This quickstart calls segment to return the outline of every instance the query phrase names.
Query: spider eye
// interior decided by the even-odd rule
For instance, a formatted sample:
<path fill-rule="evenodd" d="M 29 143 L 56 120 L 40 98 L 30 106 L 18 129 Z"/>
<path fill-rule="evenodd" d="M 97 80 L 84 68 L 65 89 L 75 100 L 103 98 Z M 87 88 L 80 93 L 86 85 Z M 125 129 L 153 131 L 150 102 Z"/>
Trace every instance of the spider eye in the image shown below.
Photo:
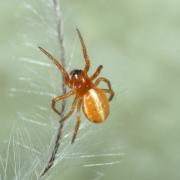
<path fill-rule="evenodd" d="M 83 71 L 81 70 L 75 69 L 76 70 L 72 70 L 70 73 L 70 74 L 72 77 L 76 75 L 78 76 L 82 74 Z"/>

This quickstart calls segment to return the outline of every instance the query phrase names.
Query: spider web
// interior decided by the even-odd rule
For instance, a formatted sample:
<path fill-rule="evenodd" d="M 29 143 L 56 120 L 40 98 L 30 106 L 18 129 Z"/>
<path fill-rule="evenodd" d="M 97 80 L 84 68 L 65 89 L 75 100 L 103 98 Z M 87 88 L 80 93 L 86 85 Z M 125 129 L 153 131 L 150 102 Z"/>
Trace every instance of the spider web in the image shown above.
<path fill-rule="evenodd" d="M 12 59 L 16 65 L 17 71 L 14 77 L 15 85 L 10 89 L 9 94 L 15 103 L 16 107 L 16 113 L 12 122 L 12 127 L 9 133 L 9 137 L 1 143 L 2 150 L 0 153 L 0 180 L 8 180 L 12 179 L 19 180 L 24 180 L 39 179 L 39 175 L 47 163 L 51 155 L 58 126 L 58 116 L 51 110 L 50 105 L 51 99 L 56 96 L 61 94 L 60 89 L 61 80 L 60 75 L 55 66 L 38 50 L 37 46 L 42 46 L 48 50 L 57 57 L 59 56 L 55 19 L 55 15 L 53 11 L 53 7 L 52 0 L 28 1 L 20 1 L 18 6 L 19 12 L 14 15 L 24 23 L 24 27 L 23 32 L 18 32 L 18 42 L 13 43 L 12 46 L 16 53 Z M 80 130 L 74 146 L 70 144 L 73 129 L 75 121 L 75 114 L 66 122 L 63 132 L 61 144 L 53 167 L 43 179 L 51 179 L 67 177 L 70 172 L 72 176 L 67 179 L 75 179 L 83 177 L 82 171 L 88 175 L 87 180 L 95 180 L 104 179 L 106 173 L 106 169 L 117 165 L 121 162 L 123 154 L 120 138 L 111 140 L 111 133 L 107 133 L 112 120 L 111 118 L 105 125 L 94 125 L 88 122 L 82 113 Z M 72 69 L 77 64 L 82 64 L 83 59 L 80 54 L 81 52 L 76 47 L 78 40 L 71 30 L 72 38 L 68 38 L 65 32 L 65 38 L 66 60 L 67 70 Z M 68 21 L 71 17 L 71 10 L 64 9 L 68 12 L 63 17 L 65 23 L 68 24 Z M 72 99 L 67 101 L 66 112 L 69 109 Z M 118 109 L 115 107 L 112 113 Z M 71 62 L 73 62 L 73 67 L 71 67 Z M 71 29 L 75 29 L 73 26 Z"/>

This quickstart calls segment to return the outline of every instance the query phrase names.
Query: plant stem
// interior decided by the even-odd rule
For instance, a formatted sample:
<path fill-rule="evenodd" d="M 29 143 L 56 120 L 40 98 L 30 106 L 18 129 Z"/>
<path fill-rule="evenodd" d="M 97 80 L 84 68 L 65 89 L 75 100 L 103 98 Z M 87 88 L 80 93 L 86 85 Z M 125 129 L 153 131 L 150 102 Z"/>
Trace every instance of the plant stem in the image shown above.
<path fill-rule="evenodd" d="M 65 68 L 65 53 L 64 42 L 62 30 L 62 19 L 60 7 L 60 3 L 58 3 L 58 0 L 53 0 L 54 10 L 55 8 L 56 25 L 58 38 L 60 53 L 60 57 L 61 63 Z M 62 102 L 61 115 L 60 115 L 61 117 L 59 121 L 59 126 L 57 130 L 57 133 L 54 148 L 48 163 L 44 170 L 41 174 L 40 177 L 45 175 L 49 169 L 53 166 L 56 156 L 58 150 L 60 145 L 61 138 L 62 132 L 64 126 L 64 122 L 60 123 L 60 121 L 64 116 L 64 112 L 66 104 L 66 102 L 64 99 Z M 64 79 L 62 75 L 62 81 L 61 88 L 64 95 L 66 92 L 66 87 L 64 83 Z"/>

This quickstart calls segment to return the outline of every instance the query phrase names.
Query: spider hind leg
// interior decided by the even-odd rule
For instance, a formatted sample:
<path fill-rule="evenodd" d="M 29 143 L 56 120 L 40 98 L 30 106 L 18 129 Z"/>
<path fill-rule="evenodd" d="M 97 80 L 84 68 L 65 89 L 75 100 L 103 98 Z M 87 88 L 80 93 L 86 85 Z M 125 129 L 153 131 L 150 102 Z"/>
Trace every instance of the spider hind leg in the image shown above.
<path fill-rule="evenodd" d="M 80 100 L 77 107 L 77 118 L 74 130 L 73 136 L 71 142 L 72 145 L 74 143 L 79 129 L 80 125 L 80 112 L 82 101 L 83 100 Z"/>
<path fill-rule="evenodd" d="M 51 105 L 52 109 L 59 115 L 61 116 L 62 113 L 58 110 L 57 109 L 55 106 L 56 106 L 56 103 L 60 101 L 69 97 L 75 93 L 72 91 L 69 92 L 61 96 L 58 96 L 53 99 Z"/>
<path fill-rule="evenodd" d="M 73 113 L 76 107 L 78 99 L 78 96 L 76 96 L 73 101 L 70 111 L 60 120 L 60 123 L 62 123 L 68 119 Z"/>
<path fill-rule="evenodd" d="M 103 77 L 100 77 L 95 81 L 95 85 L 98 86 L 101 81 L 102 83 L 102 81 L 107 84 L 108 88 L 109 89 L 102 89 L 103 91 L 110 94 L 110 96 L 108 100 L 111 101 L 114 96 L 114 92 L 111 86 L 111 84 L 109 80 Z"/>

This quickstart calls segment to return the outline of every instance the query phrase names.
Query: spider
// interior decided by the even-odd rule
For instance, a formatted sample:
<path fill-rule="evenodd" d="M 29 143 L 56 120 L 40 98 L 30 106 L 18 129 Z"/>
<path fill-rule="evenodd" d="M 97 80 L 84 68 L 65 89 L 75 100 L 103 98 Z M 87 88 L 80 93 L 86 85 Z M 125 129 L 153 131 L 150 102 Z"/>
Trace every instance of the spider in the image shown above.
<path fill-rule="evenodd" d="M 60 120 L 60 124 L 61 123 L 65 122 L 73 113 L 77 108 L 77 117 L 75 126 L 74 131 L 71 142 L 73 144 L 76 138 L 79 129 L 80 123 L 80 112 L 82 107 L 84 113 L 88 120 L 94 123 L 100 123 L 104 121 L 108 116 L 110 111 L 109 108 L 109 101 L 111 101 L 114 95 L 111 85 L 110 81 L 104 77 L 98 77 L 103 67 L 102 65 L 98 66 L 98 67 L 92 76 L 88 77 L 88 72 L 90 68 L 90 60 L 88 56 L 85 44 L 79 29 L 76 29 L 82 48 L 83 55 L 85 60 L 85 66 L 83 70 L 79 69 L 73 70 L 68 74 L 65 68 L 60 64 L 58 60 L 51 55 L 51 54 L 41 47 L 38 48 L 58 67 L 63 76 L 65 85 L 69 87 L 71 90 L 65 94 L 60 96 L 55 97 L 52 101 L 51 107 L 58 115 L 62 115 L 56 107 L 56 103 L 62 100 L 74 95 L 74 99 L 71 107 L 69 112 Z M 104 89 L 98 88 L 99 82 L 104 82 L 108 85 L 108 89 Z M 108 93 L 109 97 L 106 96 L 106 93 Z"/>

